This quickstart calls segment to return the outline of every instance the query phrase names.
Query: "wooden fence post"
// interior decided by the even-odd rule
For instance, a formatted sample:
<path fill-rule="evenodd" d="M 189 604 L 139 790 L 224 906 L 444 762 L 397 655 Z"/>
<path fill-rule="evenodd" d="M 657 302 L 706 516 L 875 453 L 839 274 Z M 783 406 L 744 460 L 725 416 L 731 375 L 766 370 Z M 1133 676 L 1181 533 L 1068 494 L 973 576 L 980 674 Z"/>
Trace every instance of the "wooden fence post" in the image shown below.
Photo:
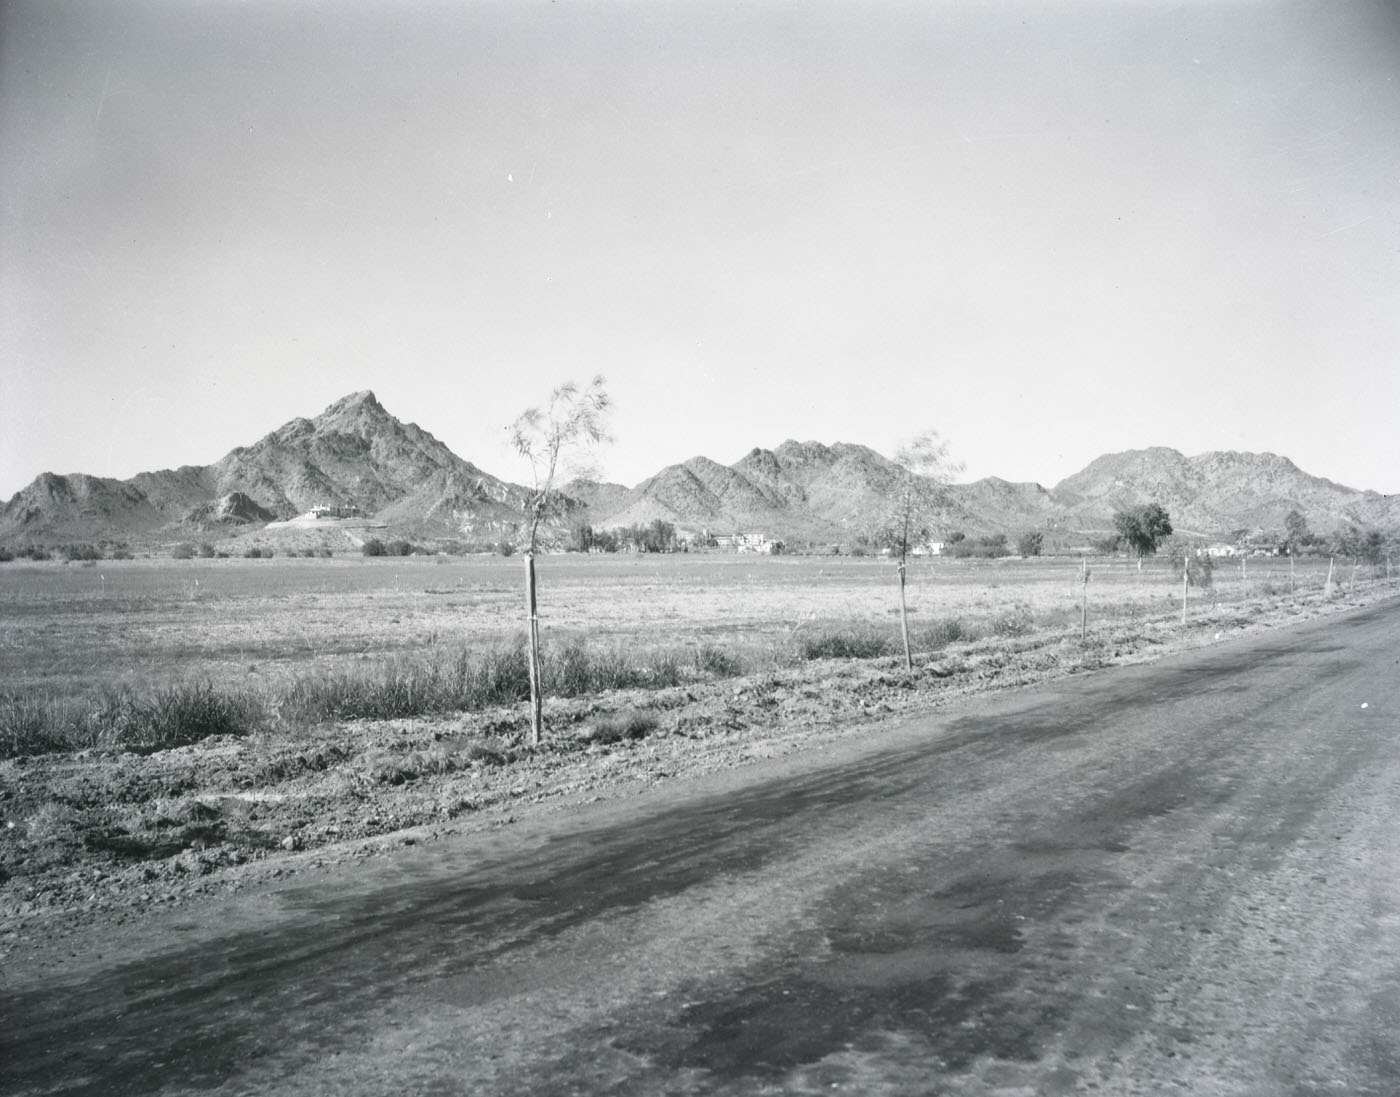
<path fill-rule="evenodd" d="M 1087 584 L 1089 580 L 1089 574 L 1086 558 L 1081 558 L 1081 578 L 1082 594 L 1081 617 L 1081 645 L 1086 644 L 1087 634 Z"/>

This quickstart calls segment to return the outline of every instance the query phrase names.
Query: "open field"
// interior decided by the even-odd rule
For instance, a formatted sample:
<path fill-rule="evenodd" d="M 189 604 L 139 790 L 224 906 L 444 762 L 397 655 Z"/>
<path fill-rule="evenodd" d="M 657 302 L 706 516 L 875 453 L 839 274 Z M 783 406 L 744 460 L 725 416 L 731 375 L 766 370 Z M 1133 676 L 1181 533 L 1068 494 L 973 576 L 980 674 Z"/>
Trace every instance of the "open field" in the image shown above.
<path fill-rule="evenodd" d="M 325 672 L 460 644 L 482 649 L 507 643 L 524 631 L 523 576 L 519 559 L 487 556 L 319 559 L 102 561 L 94 566 L 14 563 L 0 567 L 0 687 L 78 697 L 125 685 L 142 689 L 194 681 L 273 687 Z M 790 661 L 802 640 L 829 629 L 898 630 L 894 564 L 882 559 L 697 555 L 561 556 L 545 557 L 538 566 L 544 642 L 693 650 L 712 645 L 751 665 Z M 1061 558 L 918 561 L 910 565 L 908 599 L 914 629 L 957 618 L 972 635 L 1077 627 L 1081 590 L 1077 562 Z M 1180 611 L 1181 583 L 1163 561 L 1148 560 L 1142 570 L 1122 559 L 1090 561 L 1089 621 L 1169 616 Z M 1189 592 L 1190 614 L 1289 594 L 1288 561 L 1255 559 L 1242 579 L 1238 561 L 1217 567 L 1213 590 Z M 1316 595 L 1326 578 L 1326 559 L 1300 560 L 1295 585 L 1300 596 Z M 1342 586 L 1351 569 L 1339 568 Z"/>
<path fill-rule="evenodd" d="M 247 878 L 382 853 L 400 842 L 506 823 L 517 810 L 542 810 L 777 754 L 801 750 L 986 689 L 1047 680 L 1215 641 L 1241 629 L 1271 627 L 1391 596 L 1396 585 L 1346 569 L 1325 597 L 1326 560 L 1300 564 L 1292 595 L 1286 560 L 1217 568 L 1213 589 L 1190 591 L 1187 627 L 1180 625 L 1180 580 L 1161 562 L 1091 561 L 1088 637 L 1079 640 L 1079 565 L 1066 559 L 915 562 L 908 587 L 918 665 L 910 674 L 899 657 L 895 567 L 883 560 L 696 556 L 547 557 L 540 566 L 544 645 L 556 678 L 541 749 L 524 748 L 523 665 L 508 646 L 521 630 L 521 561 L 501 558 L 423 559 L 128 561 L 84 567 L 47 564 L 0 567 L 0 719 L 9 747 L 0 758 L 0 955 L 55 918 L 123 918 L 142 906 L 240 886 Z M 88 711 L 119 719 L 123 734 L 27 750 L 12 728 L 17 715 Z M 163 717 L 163 689 L 186 706 L 208 703 L 229 719 L 207 723 L 169 749 L 143 735 Z M 456 666 L 500 673 L 506 687 L 469 706 L 433 690 Z M 578 665 L 609 672 L 573 682 Z M 820 658 L 823 653 L 852 650 L 871 658 Z"/>

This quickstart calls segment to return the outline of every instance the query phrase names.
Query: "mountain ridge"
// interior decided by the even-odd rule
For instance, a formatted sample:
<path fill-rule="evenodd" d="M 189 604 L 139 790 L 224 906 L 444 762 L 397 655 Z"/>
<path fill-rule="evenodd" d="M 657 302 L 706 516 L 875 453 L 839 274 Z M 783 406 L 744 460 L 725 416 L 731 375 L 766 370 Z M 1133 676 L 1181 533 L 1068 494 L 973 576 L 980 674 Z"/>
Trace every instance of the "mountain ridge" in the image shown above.
<path fill-rule="evenodd" d="M 497 540 L 519 523 L 529 489 L 494 476 L 461 457 L 416 423 L 398 421 L 368 389 L 339 398 L 314 418 L 294 417 L 249 445 L 236 447 L 211 464 L 143 472 L 126 480 L 45 472 L 0 507 L 0 543 L 178 540 L 199 534 L 230 536 L 325 505 L 353 506 L 401 536 Z M 1400 497 L 1362 491 L 1308 474 L 1283 455 L 1215 450 L 1189 457 L 1168 446 L 1105 453 L 1052 487 L 991 477 L 945 487 L 941 495 L 944 531 L 1015 533 L 1033 528 L 1073 537 L 1108 532 L 1114 510 L 1151 501 L 1166 507 L 1178 531 L 1217 536 L 1236 529 L 1279 530 L 1289 509 L 1300 509 L 1319 533 L 1351 524 L 1400 531 Z M 687 533 L 752 531 L 793 541 L 840 542 L 874 534 L 895 507 L 903 472 L 897 464 L 864 444 L 786 440 L 773 449 L 754 447 L 728 466 L 702 454 L 665 467 L 633 487 L 582 480 L 563 484 L 566 516 L 603 528 L 666 521 Z M 934 493 L 935 485 L 920 481 L 920 491 Z"/>

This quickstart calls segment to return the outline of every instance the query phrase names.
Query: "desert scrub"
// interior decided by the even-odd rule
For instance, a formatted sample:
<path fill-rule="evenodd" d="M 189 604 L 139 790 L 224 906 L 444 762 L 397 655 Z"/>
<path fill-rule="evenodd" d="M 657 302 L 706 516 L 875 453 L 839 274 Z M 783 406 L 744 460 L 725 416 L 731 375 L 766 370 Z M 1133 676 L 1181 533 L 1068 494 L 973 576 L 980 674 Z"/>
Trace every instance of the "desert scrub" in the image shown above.
<path fill-rule="evenodd" d="M 988 623 L 988 629 L 992 635 L 1000 637 L 1017 637 L 1026 635 L 1034 631 L 1035 623 L 1029 606 L 1017 603 L 1007 610 L 994 615 Z"/>
<path fill-rule="evenodd" d="M 695 653 L 695 666 L 701 676 L 716 679 L 742 676 L 747 670 L 747 666 L 742 658 L 712 643 L 705 643 Z"/>
<path fill-rule="evenodd" d="M 684 676 L 682 662 L 675 652 L 663 649 L 645 653 L 625 653 L 619 648 L 596 650 L 578 641 L 567 644 L 555 652 L 544 650 L 543 682 L 547 693 L 559 696 L 576 697 L 607 690 L 639 688 L 665 688 L 681 684 Z"/>
<path fill-rule="evenodd" d="M 523 645 L 503 649 L 436 651 L 417 657 L 405 656 L 361 668 L 323 672 L 296 680 L 287 690 L 280 705 L 283 717 L 293 722 L 316 722 L 339 719 L 392 719 L 475 710 L 519 702 L 530 695 Z"/>
<path fill-rule="evenodd" d="M 897 648 L 895 637 L 871 625 L 842 627 L 825 627 L 799 638 L 799 653 L 804 660 L 827 659 L 865 659 L 882 657 L 894 654 Z"/>
<path fill-rule="evenodd" d="M 419 656 L 403 656 L 359 669 L 325 672 L 295 681 L 280 702 L 282 715 L 293 723 L 355 718 L 394 719 L 480 710 L 522 702 L 529 698 L 528 671 L 523 639 L 511 646 L 474 650 L 466 648 L 435 650 Z M 619 648 L 594 648 L 582 642 L 571 642 L 556 648 L 544 648 L 542 674 L 546 696 L 577 697 L 615 689 L 661 689 L 675 686 L 703 673 L 674 650 L 626 651 Z"/>
<path fill-rule="evenodd" d="M 243 735 L 263 725 L 267 715 L 261 697 L 242 690 L 218 690 L 208 681 L 159 688 L 142 697 L 129 687 L 107 691 L 92 699 L 59 699 L 45 694 L 0 693 L 0 758 L 97 748 L 149 752 L 194 743 L 215 735 Z"/>
<path fill-rule="evenodd" d="M 586 732 L 585 737 L 589 742 L 597 744 L 613 744 L 628 740 L 639 740 L 645 738 L 658 728 L 659 720 L 653 713 L 635 710 L 598 719 Z"/>
<path fill-rule="evenodd" d="M 958 617 L 949 617 L 936 620 L 924 628 L 917 630 L 915 637 L 915 645 L 922 650 L 939 650 L 952 644 L 970 641 L 976 638 L 976 634 Z"/>

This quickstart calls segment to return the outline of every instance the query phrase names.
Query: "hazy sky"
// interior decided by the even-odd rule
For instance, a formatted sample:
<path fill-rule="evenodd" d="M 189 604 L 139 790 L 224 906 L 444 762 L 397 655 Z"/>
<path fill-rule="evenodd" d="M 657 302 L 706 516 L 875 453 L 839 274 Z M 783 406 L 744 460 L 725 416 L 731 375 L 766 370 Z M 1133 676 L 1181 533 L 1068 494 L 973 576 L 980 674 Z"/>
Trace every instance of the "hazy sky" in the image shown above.
<path fill-rule="evenodd" d="M 360 388 L 497 476 L 525 478 L 505 444 L 505 424 L 562 380 L 605 373 L 616 404 L 614 445 L 600 455 L 604 476 L 628 484 L 701 453 L 726 463 L 788 439 L 861 442 L 888 454 L 906 436 L 936 428 L 974 477 L 1055 483 L 1101 453 L 1140 447 L 1269 450 L 1350 486 L 1400 493 L 1400 13 L 1395 3 L 926 2 L 487 3 L 330 0 L 6 0 L 0 7 L 0 495 L 7 498 L 43 470 L 113 475 L 206 462 Z"/>

